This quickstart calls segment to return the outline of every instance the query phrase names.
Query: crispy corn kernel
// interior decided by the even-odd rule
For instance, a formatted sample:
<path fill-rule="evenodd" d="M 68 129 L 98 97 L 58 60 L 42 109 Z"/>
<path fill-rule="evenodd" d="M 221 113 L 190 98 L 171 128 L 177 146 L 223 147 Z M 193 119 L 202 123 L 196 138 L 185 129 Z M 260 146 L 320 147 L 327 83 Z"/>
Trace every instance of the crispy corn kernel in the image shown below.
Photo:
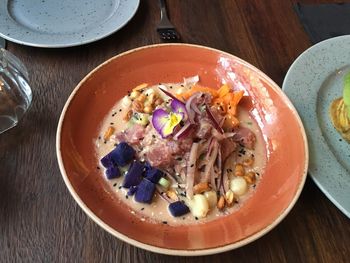
<path fill-rule="evenodd" d="M 166 193 L 167 196 L 171 199 L 175 201 L 178 200 L 178 197 L 175 191 L 171 189 L 172 190 L 167 190 Z"/>
<path fill-rule="evenodd" d="M 151 114 L 153 111 L 153 107 L 149 106 L 145 106 L 143 110 L 145 112 L 143 113 Z"/>
<path fill-rule="evenodd" d="M 105 133 L 104 132 L 104 136 L 103 137 L 105 141 L 108 141 L 113 133 L 114 133 L 115 129 L 114 127 L 110 126 L 109 126 Z"/>
<path fill-rule="evenodd" d="M 247 182 L 249 184 L 254 184 L 256 181 L 256 176 L 255 172 L 248 172 L 244 177 L 244 178 Z"/>
<path fill-rule="evenodd" d="M 136 100 L 141 102 L 145 102 L 147 97 L 145 94 L 140 94 L 136 99 Z"/>
<path fill-rule="evenodd" d="M 196 184 L 193 188 L 193 193 L 196 194 L 200 194 L 206 191 L 209 191 L 211 189 L 208 182 L 203 182 Z"/>
<path fill-rule="evenodd" d="M 143 111 L 143 103 L 137 100 L 133 101 L 132 105 L 132 109 L 136 111 L 137 112 L 142 113 Z"/>
<path fill-rule="evenodd" d="M 222 210 L 225 206 L 225 199 L 223 195 L 221 196 L 220 197 L 217 204 L 217 208 L 220 210 Z"/>
<path fill-rule="evenodd" d="M 123 118 L 124 121 L 129 121 L 131 119 L 133 112 L 132 110 L 129 110 L 125 115 Z"/>
<path fill-rule="evenodd" d="M 233 194 L 232 190 L 230 190 L 226 192 L 225 196 L 225 200 L 228 207 L 231 207 L 234 203 L 235 199 L 234 192 Z"/>
<path fill-rule="evenodd" d="M 245 170 L 242 164 L 239 163 L 235 165 L 234 175 L 237 176 L 244 176 L 245 172 Z"/>
<path fill-rule="evenodd" d="M 135 90 L 130 93 L 130 97 L 131 99 L 135 99 L 139 97 L 141 93 L 140 91 Z"/>
<path fill-rule="evenodd" d="M 252 166 L 254 163 L 254 159 L 255 158 L 251 157 L 246 159 L 242 162 L 243 166 L 248 167 Z"/>

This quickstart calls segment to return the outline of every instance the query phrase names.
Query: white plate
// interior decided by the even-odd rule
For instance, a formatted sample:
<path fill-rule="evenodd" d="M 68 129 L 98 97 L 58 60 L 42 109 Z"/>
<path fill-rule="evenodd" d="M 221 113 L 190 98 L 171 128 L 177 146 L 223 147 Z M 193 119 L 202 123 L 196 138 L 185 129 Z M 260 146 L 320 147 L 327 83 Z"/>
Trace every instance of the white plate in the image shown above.
<path fill-rule="evenodd" d="M 135 14 L 139 5 L 140 0 L 32 0 L 28 1 L 10 0 L 2 0 L 0 4 L 0 36 L 10 41 L 31 46 L 52 48 L 76 46 L 92 42 L 108 36 L 123 27 Z"/>
<path fill-rule="evenodd" d="M 290 68 L 283 83 L 283 89 L 298 111 L 303 122 L 308 138 L 310 153 L 309 173 L 315 182 L 326 195 L 344 214 L 350 218 L 350 144 L 345 141 L 337 132 L 333 126 L 329 117 L 329 108 L 332 100 L 342 96 L 344 74 L 350 71 L 350 35 L 333 38 L 319 43 L 307 50 L 297 58 Z"/>

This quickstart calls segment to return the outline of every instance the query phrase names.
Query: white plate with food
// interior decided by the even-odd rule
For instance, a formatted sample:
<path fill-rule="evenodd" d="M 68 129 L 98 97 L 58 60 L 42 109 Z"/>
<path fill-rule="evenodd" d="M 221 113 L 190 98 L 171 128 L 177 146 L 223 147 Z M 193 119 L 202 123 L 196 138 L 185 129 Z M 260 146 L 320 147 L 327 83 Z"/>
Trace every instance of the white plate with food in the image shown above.
<path fill-rule="evenodd" d="M 310 155 L 309 172 L 313 180 L 326 195 L 346 216 L 350 217 L 350 142 L 347 141 L 349 126 L 349 115 L 344 117 L 344 113 L 349 111 L 350 105 L 343 105 L 347 97 L 345 83 L 349 82 L 350 62 L 350 36 L 342 36 L 320 42 L 307 50 L 297 58 L 290 68 L 283 83 L 283 89 L 298 111 L 304 124 L 307 134 L 309 143 Z M 345 123 L 339 124 L 342 115 Z"/>

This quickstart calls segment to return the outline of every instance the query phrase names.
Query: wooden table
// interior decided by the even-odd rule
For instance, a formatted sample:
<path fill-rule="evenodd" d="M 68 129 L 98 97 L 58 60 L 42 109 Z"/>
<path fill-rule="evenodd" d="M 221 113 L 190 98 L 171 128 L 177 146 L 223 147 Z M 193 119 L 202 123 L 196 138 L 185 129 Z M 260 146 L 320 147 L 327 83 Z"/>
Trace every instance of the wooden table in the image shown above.
<path fill-rule="evenodd" d="M 350 262 L 350 222 L 325 196 L 309 178 L 299 200 L 288 216 L 272 231 L 258 240 L 240 249 L 217 255 L 193 258 L 173 257 L 151 253 L 134 247 L 118 240 L 99 227 L 83 213 L 68 192 L 61 177 L 56 159 L 55 144 L 56 129 L 60 113 L 67 98 L 77 83 L 91 70 L 105 60 L 124 51 L 141 46 L 160 42 L 155 27 L 159 19 L 159 11 L 155 0 L 143 0 L 136 15 L 126 27 L 111 36 L 95 43 L 79 47 L 60 49 L 46 49 L 29 47 L 8 43 L 8 49 L 20 58 L 29 69 L 34 96 L 32 108 L 18 126 L 0 136 L 0 262 L 201 262 Z M 300 53 L 311 45 L 292 7 L 294 1 L 282 0 L 223 0 L 219 1 L 207 0 L 184 0 L 180 1 L 168 0 L 170 17 L 182 36 L 183 42 L 210 46 L 236 55 L 261 69 L 280 85 L 290 65 Z M 327 2 L 325 1 L 303 1 L 307 2 Z"/>

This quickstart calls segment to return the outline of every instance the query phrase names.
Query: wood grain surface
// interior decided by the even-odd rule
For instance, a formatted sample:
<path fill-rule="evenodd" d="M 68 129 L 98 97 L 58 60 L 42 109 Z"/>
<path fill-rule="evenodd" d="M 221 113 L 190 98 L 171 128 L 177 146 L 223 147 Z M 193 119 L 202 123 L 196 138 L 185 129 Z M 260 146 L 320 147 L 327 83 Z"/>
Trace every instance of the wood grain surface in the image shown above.
<path fill-rule="evenodd" d="M 124 51 L 141 46 L 160 42 L 155 28 L 159 20 L 159 12 L 156 0 L 141 0 L 140 7 L 135 17 L 121 30 L 109 37 L 85 46 L 61 49 L 46 49 L 29 47 L 8 43 L 8 49 L 21 59 L 28 68 L 34 95 L 32 107 L 17 127 L 0 135 L 0 262 L 204 262 L 350 262 L 350 222 L 325 196 L 309 178 L 300 198 L 288 216 L 272 231 L 258 240 L 242 248 L 221 254 L 211 256 L 188 258 L 165 256 L 141 250 L 118 240 L 99 227 L 83 213 L 68 192 L 61 177 L 56 159 L 55 144 L 56 129 L 60 113 L 68 96 L 79 81 L 91 70 L 105 60 Z M 280 85 L 289 67 L 299 54 L 311 45 L 292 7 L 294 0 L 168 0 L 169 14 L 173 23 L 181 34 L 183 42 L 199 44 L 217 48 L 240 57 L 261 69 Z M 331 1 L 308 1 L 307 3 Z"/>

